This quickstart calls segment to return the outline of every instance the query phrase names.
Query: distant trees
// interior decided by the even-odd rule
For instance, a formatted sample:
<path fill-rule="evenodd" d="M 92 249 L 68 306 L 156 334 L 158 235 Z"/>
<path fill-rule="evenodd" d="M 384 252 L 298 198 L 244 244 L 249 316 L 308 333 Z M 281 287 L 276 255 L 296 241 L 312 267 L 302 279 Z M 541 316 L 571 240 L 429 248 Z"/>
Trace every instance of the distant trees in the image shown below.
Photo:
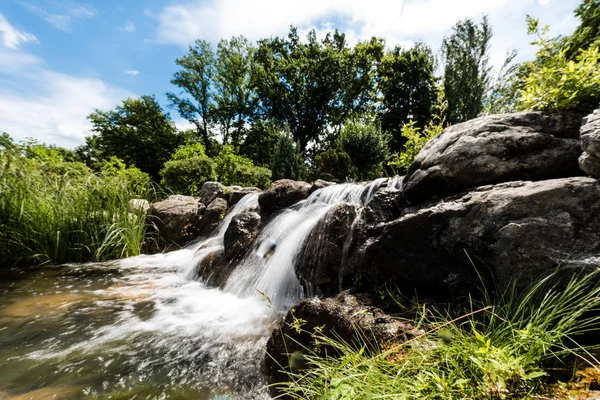
<path fill-rule="evenodd" d="M 154 96 L 142 96 L 136 99 L 130 98 L 125 100 L 113 110 L 105 111 L 97 110 L 88 117 L 92 124 L 93 136 L 86 138 L 86 144 L 78 149 L 77 153 L 90 164 L 98 163 L 102 160 L 106 160 L 113 156 L 120 158 L 127 164 L 138 168 L 158 180 L 160 170 L 165 162 L 170 158 L 171 154 L 181 142 L 181 137 L 168 113 L 164 113 Z"/>
<path fill-rule="evenodd" d="M 476 117 L 482 112 L 484 105 L 484 100 L 489 88 L 491 77 L 491 68 L 489 64 L 489 43 L 492 36 L 492 30 L 485 15 L 480 25 L 469 19 L 458 22 L 453 28 L 453 33 L 443 39 L 441 54 L 444 64 L 444 72 L 443 81 L 446 99 L 448 103 L 447 116 L 447 121 L 451 123 L 463 122 Z"/>

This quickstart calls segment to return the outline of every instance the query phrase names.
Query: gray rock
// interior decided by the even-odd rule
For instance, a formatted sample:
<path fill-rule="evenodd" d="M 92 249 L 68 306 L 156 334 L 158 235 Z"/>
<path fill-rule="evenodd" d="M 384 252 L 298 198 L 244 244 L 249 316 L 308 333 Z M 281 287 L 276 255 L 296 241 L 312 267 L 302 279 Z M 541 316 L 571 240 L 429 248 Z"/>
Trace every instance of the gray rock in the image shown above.
<path fill-rule="evenodd" d="M 308 236 L 301 252 L 295 262 L 295 273 L 309 294 L 331 295 L 340 292 L 340 279 L 351 275 L 352 271 L 342 266 L 344 246 L 352 231 L 352 226 L 358 213 L 358 206 L 350 204 L 342 204 L 331 209 L 317 224 Z"/>
<path fill-rule="evenodd" d="M 514 114 L 492 115 L 479 118 L 449 127 L 426 144 L 410 167 L 403 184 L 404 194 L 408 200 L 416 204 L 430 198 L 459 193 L 459 191 L 483 185 L 518 180 L 540 180 L 581 175 L 577 161 L 581 153 L 577 133 L 581 124 L 581 118 L 579 114 L 565 112 L 559 113 L 524 112 Z"/>
<path fill-rule="evenodd" d="M 269 388 L 272 396 L 281 395 L 277 387 L 278 383 L 284 382 L 289 378 L 281 369 L 297 371 L 306 367 L 302 355 L 309 349 L 314 349 L 314 341 L 311 334 L 316 327 L 323 327 L 321 334 L 328 337 L 342 338 L 358 349 L 365 345 L 368 349 L 376 349 L 386 343 L 403 343 L 424 333 L 410 324 L 392 318 L 370 304 L 370 299 L 359 295 L 351 295 L 343 292 L 334 298 L 320 299 L 315 298 L 303 300 L 288 313 L 279 328 L 274 330 L 266 346 L 265 366 L 268 382 L 273 385 Z M 339 356 L 337 351 L 329 346 L 319 345 L 318 354 L 333 357 Z M 306 321 L 300 332 L 291 326 L 294 322 L 294 318 Z"/>
<path fill-rule="evenodd" d="M 162 238 L 166 240 L 181 243 L 191 239 L 195 236 L 199 220 L 199 204 L 197 200 L 192 197 L 186 196 L 170 196 L 168 199 L 153 203 L 148 210 L 148 215 L 150 219 L 156 226 Z"/>
<path fill-rule="evenodd" d="M 233 217 L 224 235 L 224 255 L 227 260 L 238 260 L 246 251 L 252 247 L 252 244 L 258 235 L 261 225 L 261 218 L 259 214 L 255 212 L 244 212 Z"/>
<path fill-rule="evenodd" d="M 227 263 L 224 256 L 224 251 L 221 249 L 209 253 L 201 259 L 198 265 L 196 274 L 198 280 L 209 286 L 216 287 L 223 287 L 228 277 L 233 270 L 235 266 Z"/>
<path fill-rule="evenodd" d="M 253 193 L 257 193 L 261 192 L 261 189 L 254 187 L 246 187 L 232 186 L 226 188 L 230 190 L 229 201 L 229 206 L 233 206 L 239 202 L 242 198 L 248 194 Z"/>
<path fill-rule="evenodd" d="M 401 190 L 393 187 L 387 187 L 377 191 L 362 212 L 364 220 L 368 225 L 373 225 L 378 223 L 395 219 L 399 217 L 404 209 L 408 207 L 408 203 L 404 197 Z"/>
<path fill-rule="evenodd" d="M 171 195 L 167 197 L 167 200 L 171 200 L 187 202 L 197 202 L 199 201 L 197 198 L 190 196 L 178 194 L 174 194 L 176 195 Z"/>
<path fill-rule="evenodd" d="M 311 185 L 302 181 L 297 181 L 286 179 L 275 181 L 266 191 L 260 194 L 258 201 L 262 212 L 271 213 L 292 205 L 308 197 Z"/>
<path fill-rule="evenodd" d="M 221 183 L 217 182 L 208 181 L 203 184 L 201 190 L 199 194 L 200 202 L 208 206 L 215 198 L 225 198 L 225 187 Z"/>
<path fill-rule="evenodd" d="M 472 290 L 474 285 L 480 286 L 479 279 L 465 252 L 470 256 L 485 280 L 493 276 L 500 287 L 505 287 L 515 278 L 519 289 L 560 265 L 585 265 L 583 261 L 600 253 L 600 184 L 594 178 L 574 177 L 535 182 L 520 181 L 482 187 L 431 206 L 404 210 L 404 215 L 395 220 L 377 225 L 364 232 L 362 242 L 353 249 L 350 264 L 371 282 L 384 283 L 391 282 L 408 294 L 413 294 L 415 290 L 421 295 L 440 299 L 452 298 Z"/>
<path fill-rule="evenodd" d="M 579 159 L 579 165 L 582 170 L 590 175 L 597 177 L 600 177 L 600 109 L 598 109 L 584 119 L 584 123 L 581 128 L 581 146 L 584 153 L 583 153 Z"/>
<path fill-rule="evenodd" d="M 206 236 L 213 232 L 223 218 L 227 210 L 227 201 L 222 198 L 215 198 L 206 208 L 202 217 L 199 224 L 198 232 L 200 236 Z"/>

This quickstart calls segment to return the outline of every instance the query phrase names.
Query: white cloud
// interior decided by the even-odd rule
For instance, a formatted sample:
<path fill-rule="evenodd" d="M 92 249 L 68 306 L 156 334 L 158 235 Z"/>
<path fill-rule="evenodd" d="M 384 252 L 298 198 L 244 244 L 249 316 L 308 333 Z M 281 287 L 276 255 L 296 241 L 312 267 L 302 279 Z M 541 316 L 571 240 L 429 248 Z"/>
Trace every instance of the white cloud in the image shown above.
<path fill-rule="evenodd" d="M 22 1 L 23 6 L 49 23 L 58 29 L 66 32 L 70 31 L 72 24 L 76 21 L 82 19 L 93 18 L 97 13 L 95 9 L 90 5 L 78 3 L 70 1 L 48 0 L 38 0 L 36 1 Z"/>
<path fill-rule="evenodd" d="M 136 70 L 125 70 L 124 73 L 125 73 L 132 76 L 136 76 L 140 74 L 141 74 L 141 72 Z"/>
<path fill-rule="evenodd" d="M 90 124 L 86 117 L 96 109 L 111 109 L 126 97 L 131 97 L 132 93 L 120 88 L 112 86 L 98 78 L 78 77 L 56 72 L 48 68 L 42 59 L 17 49 L 0 45 L 0 132 L 7 132 L 17 140 L 33 137 L 42 142 L 68 147 L 74 147 L 84 142 L 84 137 L 90 133 Z"/>
<path fill-rule="evenodd" d="M 6 47 L 13 49 L 18 49 L 22 43 L 32 42 L 39 43 L 38 39 L 32 34 L 24 32 L 19 31 L 8 22 L 4 16 L 0 12 L 0 44 Z M 0 64 L 2 61 L 0 58 Z"/>
<path fill-rule="evenodd" d="M 492 62 L 497 66 L 501 64 L 506 50 L 514 48 L 527 53 L 530 40 L 526 35 L 525 14 L 531 14 L 539 17 L 542 23 L 560 26 L 558 33 L 569 33 L 577 24 L 572 12 L 577 6 L 580 0 L 563 0 L 550 7 L 541 7 L 550 0 L 373 0 L 366 2 L 362 0 L 306 0 L 302 2 L 289 2 L 277 0 L 258 0 L 251 2 L 244 0 L 189 0 L 177 2 L 157 12 L 145 11 L 146 15 L 159 21 L 154 40 L 160 43 L 187 46 L 199 38 L 215 43 L 220 39 L 242 34 L 252 40 L 267 37 L 286 34 L 291 24 L 297 26 L 302 34 L 313 28 L 322 33 L 326 30 L 337 28 L 346 33 L 348 40 L 351 44 L 375 36 L 385 38 L 388 46 L 401 45 L 405 46 L 421 40 L 437 51 L 444 35 L 448 34 L 457 20 L 468 18 L 480 19 L 483 14 L 488 14 L 494 31 L 492 46 Z"/>
<path fill-rule="evenodd" d="M 123 30 L 126 32 L 130 33 L 135 32 L 136 28 L 135 24 L 133 22 L 129 21 L 128 21 L 124 27 Z"/>

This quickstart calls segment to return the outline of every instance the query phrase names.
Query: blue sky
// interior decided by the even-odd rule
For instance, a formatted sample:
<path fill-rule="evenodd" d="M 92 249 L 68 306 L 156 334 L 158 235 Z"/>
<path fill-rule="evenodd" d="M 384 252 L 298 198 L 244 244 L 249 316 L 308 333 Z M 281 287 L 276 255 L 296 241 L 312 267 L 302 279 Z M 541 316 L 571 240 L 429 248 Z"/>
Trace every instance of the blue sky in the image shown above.
<path fill-rule="evenodd" d="M 176 69 L 174 60 L 184 54 L 188 46 L 198 37 L 216 43 L 220 39 L 242 34 L 253 40 L 268 36 L 285 35 L 291 23 L 304 32 L 314 28 L 321 34 L 336 27 L 346 33 L 351 43 L 374 36 L 384 37 L 390 47 L 397 44 L 409 46 L 416 41 L 424 41 L 437 51 L 444 35 L 448 33 L 456 20 L 468 17 L 476 18 L 488 13 L 494 32 L 491 55 L 493 64 L 500 65 L 508 49 L 515 48 L 520 51 L 519 60 L 531 58 L 534 52 L 526 35 L 525 14 L 540 17 L 541 22 L 552 26 L 554 34 L 570 34 L 577 24 L 572 12 L 581 1 L 577 0 L 403 0 L 390 1 L 374 0 L 311 0 L 297 1 L 265 0 L 144 0 L 0 0 L 0 132 L 6 131 L 19 140 L 32 136 L 42 142 L 72 148 L 83 143 L 85 136 L 90 134 L 87 115 L 97 109 L 110 109 L 125 98 L 154 93 L 166 109 L 165 92 L 175 90 L 169 82 Z M 174 110 L 170 113 L 180 127 L 186 125 Z"/>

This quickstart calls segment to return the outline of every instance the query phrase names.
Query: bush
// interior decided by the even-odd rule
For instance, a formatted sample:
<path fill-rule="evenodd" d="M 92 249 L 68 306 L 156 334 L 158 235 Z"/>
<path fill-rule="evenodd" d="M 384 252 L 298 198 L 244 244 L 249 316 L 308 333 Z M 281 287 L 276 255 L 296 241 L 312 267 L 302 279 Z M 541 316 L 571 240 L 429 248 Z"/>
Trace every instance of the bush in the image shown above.
<path fill-rule="evenodd" d="M 338 147 L 348 154 L 353 164 L 356 168 L 356 175 L 359 180 L 364 180 L 378 178 L 383 169 L 382 164 L 389 156 L 389 148 L 388 143 L 390 139 L 389 135 L 383 133 L 379 127 L 371 123 L 350 122 L 344 126 L 340 133 L 338 140 Z"/>
<path fill-rule="evenodd" d="M 600 55 L 597 44 L 587 49 L 581 50 L 573 61 L 567 58 L 567 48 L 562 48 L 560 40 L 547 38 L 548 26 L 538 29 L 538 20 L 528 17 L 529 33 L 537 35 L 537 40 L 532 43 L 538 45 L 539 49 L 535 61 L 526 63 L 523 68 L 527 72 L 523 79 L 519 108 L 523 109 L 546 110 L 559 110 L 570 109 L 588 112 L 597 107 L 600 100 L 600 80 L 599 67 Z"/>
<path fill-rule="evenodd" d="M 122 161 L 112 160 L 119 165 L 118 173 L 114 173 L 115 168 L 108 168 L 105 173 L 95 174 L 81 163 L 65 161 L 60 152 L 52 149 L 41 150 L 37 143 L 15 144 L 7 135 L 0 136 L 0 260 L 7 265 L 91 261 L 136 255 L 140 253 L 145 234 L 145 220 L 128 213 L 128 203 L 131 198 L 150 196 L 151 190 L 147 174 L 139 175 L 138 170 L 121 169 Z M 138 176 L 135 180 L 130 181 L 131 176 Z"/>
<path fill-rule="evenodd" d="M 161 183 L 174 192 L 182 194 L 194 195 L 199 192 L 203 183 L 207 181 L 213 181 L 217 180 L 217 175 L 215 171 L 215 161 L 204 155 L 202 156 L 194 156 L 190 158 L 170 160 L 165 163 L 160 173 L 162 177 Z"/>
<path fill-rule="evenodd" d="M 294 142 L 293 138 L 288 133 L 284 133 L 279 136 L 275 149 L 272 166 L 271 171 L 272 169 L 273 180 L 286 179 L 301 180 L 305 179 L 306 172 L 306 168 L 304 160 L 304 156 L 300 148 L 299 144 Z"/>
<path fill-rule="evenodd" d="M 271 172 L 268 168 L 258 167 L 254 166 L 251 160 L 245 157 L 234 154 L 231 146 L 225 145 L 222 148 L 218 156 L 214 159 L 215 163 L 218 181 L 225 185 L 255 186 L 261 188 L 267 188 L 270 184 Z"/>
<path fill-rule="evenodd" d="M 338 181 L 345 181 L 354 179 L 355 173 L 355 169 L 349 155 L 342 150 L 335 148 L 331 148 L 326 151 L 319 154 L 315 157 L 315 163 L 317 172 L 317 176 L 321 177 L 326 174 Z"/>

